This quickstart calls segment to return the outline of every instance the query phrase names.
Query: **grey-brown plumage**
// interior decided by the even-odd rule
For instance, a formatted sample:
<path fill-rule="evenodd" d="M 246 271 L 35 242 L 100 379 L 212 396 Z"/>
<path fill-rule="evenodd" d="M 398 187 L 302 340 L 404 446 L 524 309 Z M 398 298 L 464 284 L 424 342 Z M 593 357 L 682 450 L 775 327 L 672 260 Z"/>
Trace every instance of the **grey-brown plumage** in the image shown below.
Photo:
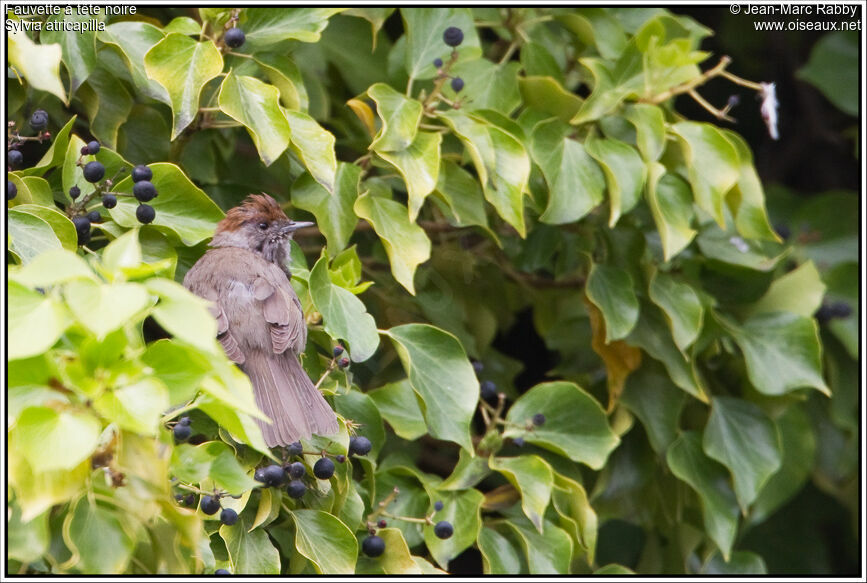
<path fill-rule="evenodd" d="M 311 224 L 291 221 L 272 197 L 263 194 L 249 196 L 243 204 L 230 210 L 218 225 L 211 247 L 186 274 L 183 284 L 194 293 L 213 302 L 211 310 L 218 323 L 218 337 L 225 352 L 251 378 L 257 405 L 274 423 L 259 422 L 266 444 L 270 447 L 289 444 L 312 434 L 326 435 L 338 432 L 335 414 L 298 362 L 298 356 L 305 348 L 307 333 L 303 312 L 298 298 L 289 282 L 290 275 L 286 262 L 289 241 L 297 228 Z"/>

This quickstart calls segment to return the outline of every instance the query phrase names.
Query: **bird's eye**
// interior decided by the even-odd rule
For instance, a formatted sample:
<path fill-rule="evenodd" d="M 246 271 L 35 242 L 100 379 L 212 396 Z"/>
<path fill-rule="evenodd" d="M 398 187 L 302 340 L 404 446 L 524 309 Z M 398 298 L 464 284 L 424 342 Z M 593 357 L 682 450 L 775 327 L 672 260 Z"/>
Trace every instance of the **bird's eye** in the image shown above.
<path fill-rule="evenodd" d="M 258 228 L 261 230 L 266 230 L 268 227 L 268 223 L 266 222 L 261 222 L 258 224 Z"/>

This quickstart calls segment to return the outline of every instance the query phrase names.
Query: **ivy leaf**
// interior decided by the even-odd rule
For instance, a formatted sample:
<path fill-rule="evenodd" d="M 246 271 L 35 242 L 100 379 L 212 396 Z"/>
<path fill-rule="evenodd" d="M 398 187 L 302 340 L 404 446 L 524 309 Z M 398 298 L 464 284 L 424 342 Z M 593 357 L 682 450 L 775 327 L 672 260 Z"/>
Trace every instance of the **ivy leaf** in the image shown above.
<path fill-rule="evenodd" d="M 450 72 L 453 76 L 461 78 L 465 83 L 461 91 L 457 94 L 448 83 L 443 88 L 444 94 L 450 99 L 461 97 L 466 104 L 465 109 L 470 110 L 480 110 L 484 109 L 496 111 L 504 115 L 510 115 L 521 103 L 521 98 L 518 87 L 518 71 L 522 68 L 518 62 L 509 62 L 502 64 L 498 64 L 486 59 L 475 59 L 464 61 L 458 61 L 453 67 Z"/>
<path fill-rule="evenodd" d="M 562 224 L 576 221 L 583 217 L 604 200 L 605 181 L 603 172 L 581 143 L 567 137 L 571 127 L 554 120 L 540 123 L 534 128 L 530 142 L 530 149 L 535 163 L 539 166 L 548 185 L 549 196 L 547 206 L 539 220 L 551 224 Z"/>
<path fill-rule="evenodd" d="M 99 284 L 88 280 L 76 280 L 66 284 L 64 294 L 67 304 L 81 324 L 96 335 L 98 340 L 102 340 L 111 332 L 125 325 L 153 303 L 144 287 L 134 283 Z"/>
<path fill-rule="evenodd" d="M 376 83 L 367 90 L 367 94 L 376 104 L 377 113 L 382 122 L 381 127 L 375 138 L 369 147 L 378 153 L 387 152 L 398 152 L 406 149 L 414 142 L 422 115 L 422 104 L 417 100 L 408 98 L 395 90 L 390 85 L 383 83 Z"/>
<path fill-rule="evenodd" d="M 61 44 L 35 44 L 24 31 L 13 27 L 8 29 L 7 33 L 8 47 L 8 63 L 35 89 L 45 91 L 58 97 L 64 104 L 68 104 L 68 98 L 60 77 L 60 65 L 62 57 L 62 49 Z"/>
<path fill-rule="evenodd" d="M 605 318 L 606 343 L 616 340 L 625 338 L 636 325 L 639 315 L 639 305 L 638 300 L 634 292 L 632 279 L 628 272 L 616 266 L 593 263 L 586 284 L 586 295 L 602 312 Z"/>
<path fill-rule="evenodd" d="M 440 147 L 442 140 L 442 134 L 435 132 L 418 132 L 412 144 L 407 148 L 400 151 L 390 152 L 378 152 L 379 156 L 391 164 L 400 172 L 407 186 L 409 217 L 410 221 L 415 221 L 427 195 L 431 193 L 437 184 L 440 162 Z"/>
<path fill-rule="evenodd" d="M 736 496 L 744 514 L 772 475 L 780 468 L 782 460 L 782 452 L 776 427 L 769 417 L 756 405 L 742 399 L 727 397 L 714 397 L 711 402 L 711 411 L 703 437 L 703 450 L 712 458 L 727 466 L 733 479 Z"/>
<path fill-rule="evenodd" d="M 824 381 L 821 371 L 821 347 L 815 320 L 788 312 L 770 312 L 758 314 L 748 319 L 740 326 L 720 317 L 716 318 L 732 336 L 743 352 L 750 381 L 759 392 L 769 395 L 782 395 L 803 387 L 812 387 L 829 396 L 830 391 Z"/>
<path fill-rule="evenodd" d="M 50 228 L 56 239 L 65 250 L 72 251 L 77 251 L 77 237 L 74 224 L 66 215 L 56 209 L 52 202 L 52 206 L 44 206 L 40 204 L 20 204 L 14 207 L 16 219 L 23 219 L 22 214 L 28 214 L 45 222 Z M 24 179 L 31 185 L 35 181 L 41 181 L 42 179 L 34 177 L 29 177 Z M 30 248 L 38 248 L 40 244 L 33 240 L 28 239 Z M 54 239 L 47 237 L 53 247 Z"/>
<path fill-rule="evenodd" d="M 307 43 L 319 42 L 321 32 L 325 29 L 331 16 L 345 9 L 337 8 L 287 8 L 278 10 L 262 7 L 245 8 L 241 14 L 241 23 L 246 35 L 244 50 L 251 53 L 267 50 L 279 52 L 290 44 L 290 41 L 295 40 Z"/>
<path fill-rule="evenodd" d="M 779 242 L 779 238 L 770 224 L 765 205 L 765 197 L 761 182 L 753 163 L 752 152 L 744 139 L 733 131 L 727 130 L 722 130 L 722 134 L 735 148 L 740 165 L 737 183 L 726 195 L 726 201 L 733 215 L 736 229 L 743 237 Z"/>
<path fill-rule="evenodd" d="M 576 555 L 579 548 L 584 550 L 587 554 L 587 562 L 593 564 L 595 560 L 595 554 L 598 529 L 598 517 L 589 502 L 587 492 L 580 483 L 555 472 L 554 477 L 554 488 L 552 492 L 552 501 L 556 510 L 560 515 L 560 526 L 569 533 L 573 541 L 573 547 Z"/>
<path fill-rule="evenodd" d="M 351 390 L 345 394 L 335 396 L 334 401 L 335 410 L 346 419 L 351 419 L 356 423 L 360 424 L 359 432 L 371 441 L 372 448 L 369 457 L 375 460 L 380 450 L 385 443 L 386 437 L 381 415 L 376 403 L 369 394 L 355 390 Z"/>
<path fill-rule="evenodd" d="M 578 61 L 589 70 L 594 79 L 594 84 L 590 95 L 583 103 L 580 109 L 570 121 L 574 126 L 599 119 L 613 110 L 627 97 L 640 95 L 644 90 L 643 54 L 639 51 L 633 38 L 615 61 L 592 57 L 582 58 Z"/>
<path fill-rule="evenodd" d="M 405 380 L 388 384 L 367 393 L 375 403 L 381 414 L 399 437 L 411 442 L 427 432 L 427 427 L 416 396 L 409 381 Z"/>
<path fill-rule="evenodd" d="M 626 383 L 620 402 L 642 422 L 653 450 L 661 455 L 677 437 L 679 428 L 679 419 L 687 398 L 684 392 L 674 385 L 668 376 L 654 366 L 645 365 L 634 373 Z"/>
<path fill-rule="evenodd" d="M 606 326 L 602 313 L 594 304 L 585 300 L 591 328 L 591 348 L 602 358 L 606 371 L 606 381 L 609 397 L 607 412 L 613 412 L 623 391 L 626 380 L 632 372 L 641 364 L 642 358 L 641 351 L 623 341 L 618 340 L 606 343 Z"/>
<path fill-rule="evenodd" d="M 707 457 L 702 450 L 701 438 L 696 431 L 685 431 L 669 448 L 666 455 L 668 464 L 673 474 L 688 484 L 698 494 L 701 504 L 705 529 L 712 540 L 716 543 L 725 559 L 729 558 L 737 530 L 738 516 L 736 497 L 729 486 L 728 476 L 724 467 Z"/>
<path fill-rule="evenodd" d="M 253 77 L 243 76 L 230 72 L 224 79 L 221 85 L 218 99 L 220 108 L 224 113 L 245 126 L 256 146 L 262 162 L 269 167 L 289 146 L 291 135 L 290 124 L 279 105 L 279 92 L 276 88 Z"/>
<path fill-rule="evenodd" d="M 295 546 L 298 551 L 313 563 L 318 574 L 354 574 L 358 550 L 357 540 L 350 529 L 338 519 L 330 514 L 320 510 L 299 509 L 291 513 L 296 526 Z"/>
<path fill-rule="evenodd" d="M 385 332 L 391 339 L 409 378 L 409 382 L 422 401 L 425 420 L 432 436 L 453 441 L 468 450 L 472 450 L 469 432 L 469 426 L 478 401 L 479 383 L 459 341 L 449 333 L 426 324 L 408 324 L 394 327 Z"/>
<path fill-rule="evenodd" d="M 627 42 L 626 35 L 618 19 L 605 9 L 583 7 L 575 9 L 575 13 L 558 14 L 555 18 L 574 34 L 586 45 L 595 46 L 599 54 L 606 59 L 616 59 L 626 46 Z"/>
<path fill-rule="evenodd" d="M 619 439 L 612 431 L 602 408 L 597 401 L 577 385 L 571 382 L 557 381 L 537 385 L 519 397 L 509 410 L 506 421 L 514 425 L 507 426 L 503 437 L 521 437 L 529 442 L 597 469 L 601 468 L 610 454 L 617 446 Z M 546 418 L 544 425 L 536 427 L 531 431 L 523 429 L 536 413 L 543 413 Z"/>
<path fill-rule="evenodd" d="M 368 312 L 363 302 L 348 290 L 332 283 L 328 273 L 328 258 L 323 254 L 311 270 L 309 283 L 311 297 L 316 308 L 322 315 L 325 330 L 332 338 L 345 340 L 349 344 L 351 359 L 356 362 L 362 362 L 370 358 L 379 346 L 379 337 L 374 319 Z"/>
<path fill-rule="evenodd" d="M 237 574 L 276 575 L 280 574 L 280 553 L 274 546 L 265 530 L 261 528 L 254 528 L 249 522 L 249 516 L 245 513 L 240 513 L 239 522 L 232 526 L 220 525 L 219 534 L 225 543 L 229 558 L 233 567 L 232 573 Z M 263 489 L 263 494 L 269 491 Z"/>
<path fill-rule="evenodd" d="M 377 529 L 377 535 L 381 537 L 385 543 L 386 552 L 378 561 L 383 573 L 387 575 L 404 574 L 420 575 L 423 574 L 421 568 L 417 565 L 412 556 L 403 535 L 399 529 L 395 528 Z"/>
<path fill-rule="evenodd" d="M 310 173 L 329 193 L 333 193 L 335 186 L 337 163 L 334 147 L 336 137 L 321 126 L 311 117 L 305 113 L 298 111 L 284 111 L 291 131 L 291 138 L 290 145 L 292 150 L 302 161 Z"/>
<path fill-rule="evenodd" d="M 702 566 L 701 573 L 708 575 L 766 575 L 768 571 L 764 559 L 758 554 L 748 551 L 733 551 L 728 561 L 723 560 L 719 552 L 715 552 Z"/>
<path fill-rule="evenodd" d="M 636 142 L 638 150 L 645 162 L 650 163 L 659 159 L 665 147 L 665 123 L 663 111 L 659 106 L 643 103 L 631 103 L 624 108 L 624 118 L 635 127 L 636 135 Z"/>
<path fill-rule="evenodd" d="M 621 215 L 629 211 L 639 202 L 646 178 L 646 169 L 642 160 L 637 151 L 629 145 L 618 140 L 608 139 L 592 139 L 585 143 L 586 150 L 599 164 L 605 174 L 608 190 L 610 205 L 609 227 L 614 227 Z"/>
<path fill-rule="evenodd" d="M 408 219 L 408 212 L 402 204 L 377 196 L 373 196 L 368 192 L 358 197 L 353 207 L 356 214 L 370 223 L 381 240 L 389 258 L 392 273 L 396 280 L 413 295 L 416 295 L 413 280 L 416 267 L 427 260 L 430 256 L 431 243 L 423 229 Z"/>
<path fill-rule="evenodd" d="M 70 94 L 75 93 L 78 89 L 88 78 L 91 72 L 96 68 L 97 60 L 95 44 L 96 32 L 92 30 L 79 30 L 74 34 L 61 30 L 46 30 L 41 31 L 40 40 L 46 44 L 60 44 L 62 51 L 62 61 L 69 75 L 70 85 Z M 47 21 L 54 23 L 67 22 L 83 23 L 91 21 L 91 17 L 74 13 L 50 16 Z"/>
<path fill-rule="evenodd" d="M 411 79 L 429 79 L 435 76 L 436 68 L 433 64 L 434 59 L 441 58 L 445 61 L 454 49 L 458 54 L 458 62 L 463 62 L 480 57 L 482 52 L 473 17 L 472 11 L 468 8 L 449 7 L 429 8 L 412 7 L 400 9 L 406 32 L 405 69 Z M 464 34 L 463 43 L 453 49 L 443 42 L 443 33 L 450 25 L 460 28 Z"/>
<path fill-rule="evenodd" d="M 534 455 L 522 455 L 515 457 L 492 457 L 489 463 L 491 469 L 499 472 L 505 476 L 509 481 L 521 494 L 523 512 L 539 532 L 543 533 L 543 517 L 550 500 L 554 482 L 552 469 L 548 463 L 538 456 Z"/>
<path fill-rule="evenodd" d="M 529 521 L 522 517 L 516 516 L 505 523 L 515 532 L 523 545 L 525 550 L 531 574 L 564 574 L 569 572 L 572 550 L 572 542 L 568 534 L 550 521 L 545 520 L 542 532 L 537 531 Z"/>
<path fill-rule="evenodd" d="M 97 32 L 97 39 L 105 44 L 115 46 L 122 58 L 126 67 L 121 69 L 131 76 L 133 84 L 138 92 L 168 105 L 173 104 L 168 91 L 155 79 L 149 78 L 145 63 L 145 56 L 151 48 L 164 39 L 166 35 L 163 31 L 149 23 L 138 21 L 122 21 L 106 25 L 105 30 Z M 119 71 L 111 70 L 118 76 Z"/>
<path fill-rule="evenodd" d="M 292 201 L 297 207 L 312 213 L 316 219 L 317 226 L 326 237 L 328 254 L 332 257 L 346 248 L 358 219 L 352 209 L 358 194 L 358 187 L 361 170 L 359 166 L 339 161 L 335 178 L 334 193 L 330 193 L 308 173 L 302 174 L 292 186 Z"/>
<path fill-rule="evenodd" d="M 212 42 L 198 42 L 188 36 L 178 33 L 171 33 L 154 45 L 144 56 L 144 63 L 147 76 L 155 80 L 166 89 L 170 98 L 173 116 L 172 141 L 191 123 L 198 113 L 201 90 L 207 82 L 221 73 L 223 69 L 223 60 L 219 51 Z"/>
<path fill-rule="evenodd" d="M 82 496 L 77 502 L 73 510 L 66 515 L 62 532 L 64 541 L 78 559 L 77 565 L 84 571 L 95 574 L 113 574 L 125 572 L 135 546 L 135 538 L 130 532 L 129 515 L 119 515 L 117 511 L 91 502 L 89 496 Z"/>
<path fill-rule="evenodd" d="M 444 209 L 444 214 L 451 215 L 450 222 L 459 226 L 481 226 L 494 240 L 500 242 L 497 234 L 489 226 L 484 204 L 484 200 L 481 188 L 477 180 L 470 173 L 454 162 L 442 159 L 437 182 L 434 201 L 439 201 L 439 196 L 448 206 L 448 213 Z"/>
<path fill-rule="evenodd" d="M 98 419 L 89 412 L 71 408 L 60 411 L 44 406 L 36 406 L 23 409 L 13 429 L 17 437 L 17 443 L 29 464 L 40 472 L 48 472 L 54 470 L 70 470 L 89 457 L 97 446 L 102 426 Z"/>
<path fill-rule="evenodd" d="M 146 378 L 138 382 L 105 392 L 92 402 L 94 407 L 103 417 L 111 420 L 122 429 L 149 436 L 156 436 L 162 428 L 160 421 L 163 414 L 170 406 L 167 389 L 162 383 L 154 379 Z"/>
<path fill-rule="evenodd" d="M 575 115 L 583 102 L 578 96 L 564 89 L 562 85 L 557 79 L 547 76 L 536 76 L 528 75 L 518 78 L 518 86 L 521 98 L 528 107 L 558 118 L 562 123 L 568 123 Z M 526 49 L 535 45 L 531 44 L 522 46 L 521 55 L 522 61 L 526 54 Z M 558 74 L 560 68 L 556 65 Z"/>
<path fill-rule="evenodd" d="M 232 495 L 238 495 L 257 486 L 257 482 L 251 478 L 237 460 L 231 447 L 222 441 L 209 441 L 196 446 L 185 444 L 180 444 L 173 449 L 171 460 L 171 470 L 179 479 L 192 483 L 199 483 L 206 480 L 212 480 L 216 487 L 227 491 Z"/>
<path fill-rule="evenodd" d="M 281 105 L 290 110 L 306 111 L 309 104 L 309 98 L 299 69 L 295 62 L 286 55 L 275 53 L 259 53 L 254 58 L 256 62 L 264 72 L 271 84 L 279 89 Z"/>
<path fill-rule="evenodd" d="M 51 296 L 46 296 L 30 289 L 11 279 L 7 283 L 7 298 L 9 309 L 9 318 L 6 331 L 16 341 L 8 345 L 8 359 L 13 360 L 30 357 L 44 352 L 51 348 L 64 332 L 71 320 L 63 303 Z"/>
<path fill-rule="evenodd" d="M 89 77 L 87 81 L 80 89 L 78 96 L 86 108 L 90 122 L 91 133 L 100 140 L 103 147 L 116 148 L 119 127 L 129 118 L 133 105 L 133 99 L 119 80 L 104 68 L 97 68 Z"/>
<path fill-rule="evenodd" d="M 663 312 L 669 324 L 675 344 L 681 351 L 685 351 L 697 338 L 702 328 L 704 309 L 698 296 L 694 289 L 687 284 L 678 281 L 670 275 L 657 271 L 652 275 L 649 287 L 649 297 Z"/>
<path fill-rule="evenodd" d="M 740 176 L 741 164 L 737 150 L 721 131 L 712 124 L 685 121 L 675 124 L 672 128 L 679 141 L 686 164 L 690 183 L 694 194 L 696 204 L 713 218 L 723 230 L 726 224 L 723 207 L 723 202 L 726 194 L 737 182 Z"/>
<path fill-rule="evenodd" d="M 214 340 L 217 335 L 216 321 L 208 309 L 208 302 L 186 290 L 181 284 L 165 278 L 153 277 L 146 280 L 145 285 L 150 293 L 158 296 L 159 302 L 153 309 L 151 314 L 163 328 L 175 337 L 188 342 L 202 351 L 217 354 L 220 350 Z"/>
<path fill-rule="evenodd" d="M 444 540 L 436 537 L 433 526 L 429 525 L 425 526 L 424 533 L 425 544 L 437 563 L 445 570 L 448 566 L 449 562 L 475 543 L 482 525 L 480 511 L 484 497 L 482 493 L 475 489 L 470 488 L 462 491 L 449 491 L 437 490 L 436 494 L 443 505 L 443 510 L 436 512 L 433 519 L 435 523 L 444 520 L 448 521 L 454 526 L 454 534 L 449 538 Z"/>
<path fill-rule="evenodd" d="M 773 281 L 764 295 L 747 309 L 747 315 L 777 311 L 784 311 L 794 313 L 809 318 L 818 310 L 825 295 L 826 286 L 822 281 L 813 261 L 807 261 L 795 269 Z"/>
<path fill-rule="evenodd" d="M 22 262 L 27 263 L 40 254 L 47 251 L 64 248 L 62 244 L 49 223 L 41 218 L 20 210 L 16 207 L 8 210 L 9 226 L 10 249 Z"/>
<path fill-rule="evenodd" d="M 857 116 L 859 112 L 858 86 L 849 76 L 849 71 L 858 70 L 858 36 L 853 32 L 839 30 L 823 35 L 812 48 L 808 62 L 796 72 L 796 76 L 812 84 L 839 109 L 852 116 Z"/>

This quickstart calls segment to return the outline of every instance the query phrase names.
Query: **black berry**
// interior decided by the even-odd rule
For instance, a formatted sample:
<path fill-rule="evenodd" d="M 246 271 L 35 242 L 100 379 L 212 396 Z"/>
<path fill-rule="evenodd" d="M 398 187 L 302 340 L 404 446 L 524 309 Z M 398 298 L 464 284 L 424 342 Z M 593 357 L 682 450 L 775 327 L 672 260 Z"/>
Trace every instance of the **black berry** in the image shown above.
<path fill-rule="evenodd" d="M 224 569 L 218 569 L 213 573 L 216 575 L 231 575 L 231 574 L 228 570 Z"/>
<path fill-rule="evenodd" d="M 77 243 L 79 246 L 86 245 L 90 241 L 91 237 L 91 233 L 88 229 L 88 231 L 78 232 L 77 235 Z"/>
<path fill-rule="evenodd" d="M 265 468 L 257 468 L 254 473 L 253 479 L 259 482 L 263 483 L 265 482 L 264 469 Z"/>
<path fill-rule="evenodd" d="M 826 323 L 832 319 L 834 315 L 832 308 L 827 304 L 822 304 L 818 310 L 814 314 L 814 316 L 820 324 Z"/>
<path fill-rule="evenodd" d="M 782 223 L 774 225 L 774 229 L 779 237 L 785 241 L 788 240 L 791 235 L 791 231 L 789 227 L 785 224 Z"/>
<path fill-rule="evenodd" d="M 145 180 L 134 183 L 133 192 L 136 199 L 142 202 L 148 202 L 157 196 L 157 191 L 152 182 Z"/>
<path fill-rule="evenodd" d="M 102 163 L 95 161 L 91 161 L 84 166 L 83 173 L 85 180 L 91 183 L 99 182 L 105 176 L 105 168 Z"/>
<path fill-rule="evenodd" d="M 24 159 L 23 154 L 18 150 L 13 149 L 8 151 L 7 156 L 7 162 L 9 167 L 13 169 L 20 168 L 23 163 Z"/>
<path fill-rule="evenodd" d="M 114 208 L 117 204 L 117 199 L 115 195 L 109 194 L 105 194 L 102 199 L 102 203 L 105 208 L 110 209 Z"/>
<path fill-rule="evenodd" d="M 236 511 L 230 508 L 226 508 L 221 511 L 220 518 L 221 523 L 230 526 L 234 525 L 238 520 L 238 515 Z"/>
<path fill-rule="evenodd" d="M 342 454 L 339 454 L 335 456 L 335 461 L 337 461 L 339 463 L 344 463 L 346 460 L 346 456 Z"/>
<path fill-rule="evenodd" d="M 263 468 L 263 481 L 267 486 L 276 487 L 281 486 L 285 479 L 285 474 L 283 468 L 277 464 L 273 464 Z"/>
<path fill-rule="evenodd" d="M 297 441 L 287 446 L 287 454 L 290 456 L 300 456 L 303 452 L 303 448 L 301 442 Z"/>
<path fill-rule="evenodd" d="M 489 402 L 497 399 L 497 388 L 495 383 L 489 380 L 485 380 L 480 385 L 480 395 L 482 399 Z"/>
<path fill-rule="evenodd" d="M 145 180 L 149 181 L 152 177 L 152 172 L 150 168 L 144 165 L 138 165 L 133 168 L 131 175 L 134 182 L 139 182 Z"/>
<path fill-rule="evenodd" d="M 100 150 L 100 143 L 94 140 L 88 143 L 86 147 L 89 154 L 93 155 L 97 154 Z"/>
<path fill-rule="evenodd" d="M 41 109 L 37 109 L 39 110 L 34 111 L 29 121 L 31 127 L 35 130 L 40 131 L 46 128 L 48 124 L 49 117 L 46 111 Z"/>
<path fill-rule="evenodd" d="M 100 223 L 102 219 L 101 215 L 98 211 L 94 210 L 95 211 L 92 211 L 87 214 L 87 218 L 92 222 L 90 223 Z"/>
<path fill-rule="evenodd" d="M 536 413 L 538 414 L 533 415 L 532 420 L 533 425 L 538 426 L 542 426 L 546 422 L 546 418 L 544 414 L 540 413 Z"/>
<path fill-rule="evenodd" d="M 87 155 L 89 154 L 89 150 L 87 145 L 85 145 L 80 148 L 80 152 L 82 156 Z"/>
<path fill-rule="evenodd" d="M 174 437 L 177 442 L 183 442 L 187 441 L 190 437 L 192 433 L 190 426 L 186 425 L 176 424 L 173 429 L 173 433 Z"/>
<path fill-rule="evenodd" d="M 435 511 L 439 512 L 440 511 L 443 509 L 444 505 L 442 501 L 437 501 L 434 503 L 434 507 Z"/>
<path fill-rule="evenodd" d="M 70 198 L 74 200 L 78 198 L 80 196 L 81 192 L 80 188 L 77 186 L 72 186 L 69 190 L 69 194 Z"/>
<path fill-rule="evenodd" d="M 372 445 L 369 439 L 363 436 L 357 436 L 350 438 L 349 449 L 350 455 L 365 455 L 371 451 Z"/>
<path fill-rule="evenodd" d="M 375 535 L 371 535 L 362 540 L 362 550 L 364 554 L 370 557 L 377 557 L 382 555 L 385 550 L 385 541 L 380 537 Z"/>
<path fill-rule="evenodd" d="M 478 374 L 482 372 L 484 368 L 484 366 L 482 362 L 478 361 L 473 361 L 472 364 L 475 373 Z"/>
<path fill-rule="evenodd" d="M 380 519 L 377 524 L 379 528 L 386 528 L 387 526 L 387 521 L 384 519 Z"/>
<path fill-rule="evenodd" d="M 183 416 L 178 420 L 178 424 L 183 425 L 190 426 L 191 422 L 190 418 L 187 416 Z"/>
<path fill-rule="evenodd" d="M 513 439 L 513 444 L 517 447 L 522 447 L 525 445 L 525 441 L 523 438 L 519 437 Z"/>
<path fill-rule="evenodd" d="M 851 307 L 848 303 L 844 302 L 834 302 L 830 307 L 832 313 L 832 317 L 841 318 L 846 318 L 851 315 L 852 311 Z"/>
<path fill-rule="evenodd" d="M 289 465 L 287 472 L 291 479 L 296 480 L 302 478 L 306 473 L 306 469 L 303 463 L 299 462 L 294 462 Z"/>
<path fill-rule="evenodd" d="M 345 350 L 343 346 L 342 345 L 338 345 L 333 348 L 333 356 L 336 358 L 340 356 L 344 351 Z"/>
<path fill-rule="evenodd" d="M 448 539 L 453 535 L 454 531 L 453 525 L 447 521 L 439 521 L 434 527 L 434 533 L 438 538 L 443 539 Z"/>
<path fill-rule="evenodd" d="M 457 27 L 451 26 L 444 31 L 443 38 L 444 41 L 448 46 L 455 47 L 459 46 L 462 42 L 464 37 L 463 33 L 461 29 Z"/>
<path fill-rule="evenodd" d="M 235 27 L 230 29 L 225 32 L 224 37 L 225 44 L 231 48 L 237 48 L 243 45 L 245 41 L 245 36 L 244 32 L 239 28 Z"/>
<path fill-rule="evenodd" d="M 207 495 L 202 496 L 200 503 L 200 507 L 203 513 L 207 515 L 212 515 L 216 513 L 221 507 L 219 500 L 215 497 Z"/>
<path fill-rule="evenodd" d="M 451 80 L 451 87 L 456 93 L 461 91 L 464 87 L 464 83 L 463 79 L 459 77 L 456 77 Z"/>
<path fill-rule="evenodd" d="M 318 460 L 314 465 L 313 472 L 317 478 L 325 480 L 331 478 L 335 471 L 335 466 L 333 461 L 329 458 L 323 457 Z"/>
<path fill-rule="evenodd" d="M 341 369 L 343 369 L 348 368 L 350 364 L 350 360 L 346 357 L 344 357 L 339 360 L 338 365 Z"/>
<path fill-rule="evenodd" d="M 145 204 L 140 204 L 136 210 L 136 217 L 138 221 L 144 224 L 148 224 L 152 222 L 155 218 L 155 211 L 152 206 Z"/>
<path fill-rule="evenodd" d="M 7 174 L 7 200 L 13 200 L 17 195 L 17 186 L 11 181 Z"/>
<path fill-rule="evenodd" d="M 91 227 L 91 222 L 88 217 L 82 216 L 77 216 L 73 218 L 73 222 L 78 233 L 88 232 Z"/>
<path fill-rule="evenodd" d="M 297 499 L 303 497 L 306 492 L 306 486 L 304 482 L 300 480 L 293 480 L 288 483 L 287 489 L 287 493 L 290 498 Z"/>
<path fill-rule="evenodd" d="M 443 66 L 443 62 L 442 59 L 438 58 L 437 58 L 435 59 L 434 59 L 433 63 L 435 67 L 440 68 Z"/>

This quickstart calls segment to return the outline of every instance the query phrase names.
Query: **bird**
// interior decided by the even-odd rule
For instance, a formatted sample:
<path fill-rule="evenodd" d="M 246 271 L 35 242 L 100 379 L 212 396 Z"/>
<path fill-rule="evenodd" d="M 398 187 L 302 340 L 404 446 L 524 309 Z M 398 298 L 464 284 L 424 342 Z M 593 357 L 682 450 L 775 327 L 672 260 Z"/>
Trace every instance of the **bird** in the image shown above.
<path fill-rule="evenodd" d="M 218 224 L 208 250 L 185 274 L 184 286 L 193 293 L 211 302 L 209 309 L 217 323 L 217 338 L 228 358 L 237 364 L 250 378 L 257 406 L 272 422 L 258 421 L 267 447 L 286 446 L 312 435 L 330 435 L 338 432 L 336 415 L 304 370 L 297 358 L 306 346 L 307 329 L 301 304 L 290 282 L 289 245 L 296 230 L 315 223 L 290 220 L 275 199 L 263 193 L 249 195 L 240 205 L 230 209 Z"/>

